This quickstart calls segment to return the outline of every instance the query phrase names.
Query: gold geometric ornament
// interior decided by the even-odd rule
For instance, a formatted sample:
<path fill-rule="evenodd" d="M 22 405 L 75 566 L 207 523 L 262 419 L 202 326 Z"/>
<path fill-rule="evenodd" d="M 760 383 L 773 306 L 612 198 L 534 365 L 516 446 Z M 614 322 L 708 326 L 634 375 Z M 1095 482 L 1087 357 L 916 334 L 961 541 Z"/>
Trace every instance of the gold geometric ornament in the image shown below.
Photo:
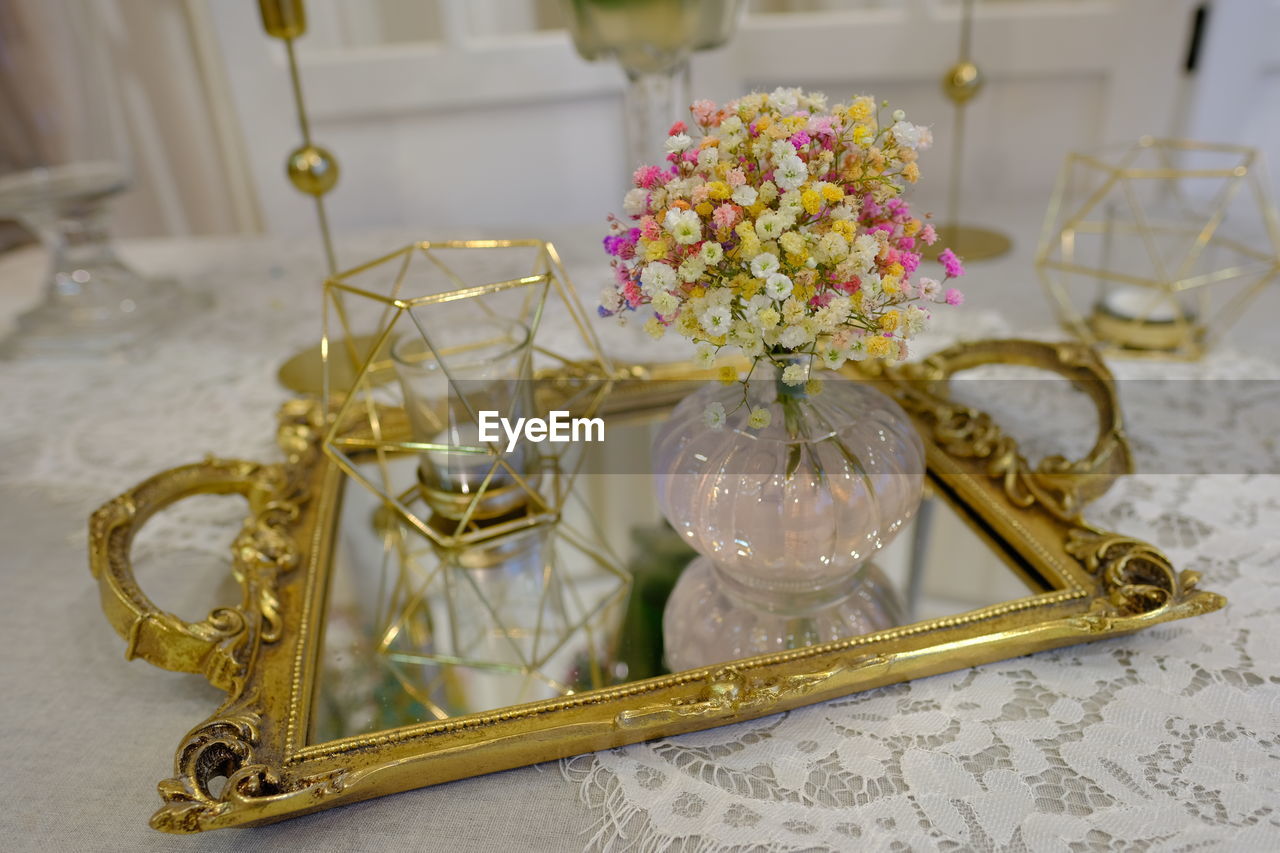
<path fill-rule="evenodd" d="M 1061 322 L 1070 331 L 1109 354 L 1191 360 L 1203 356 L 1242 314 L 1249 302 L 1280 274 L 1280 224 L 1258 152 L 1248 147 L 1146 137 L 1124 150 L 1068 154 L 1050 204 L 1036 258 L 1036 270 Z"/>
<path fill-rule="evenodd" d="M 512 442 L 480 421 L 487 410 L 506 418 L 543 417 L 553 409 L 590 419 L 612 384 L 614 368 L 603 353 L 552 244 L 536 240 L 418 242 L 326 280 L 322 348 L 325 369 L 325 398 L 336 402 L 328 416 L 322 448 L 348 476 L 381 498 L 382 504 L 439 547 L 459 547 L 558 520 L 580 461 L 571 444 Z M 335 336 L 339 347 L 359 338 L 371 341 L 366 353 L 335 353 Z M 335 387 L 344 360 L 359 365 L 349 387 Z"/>

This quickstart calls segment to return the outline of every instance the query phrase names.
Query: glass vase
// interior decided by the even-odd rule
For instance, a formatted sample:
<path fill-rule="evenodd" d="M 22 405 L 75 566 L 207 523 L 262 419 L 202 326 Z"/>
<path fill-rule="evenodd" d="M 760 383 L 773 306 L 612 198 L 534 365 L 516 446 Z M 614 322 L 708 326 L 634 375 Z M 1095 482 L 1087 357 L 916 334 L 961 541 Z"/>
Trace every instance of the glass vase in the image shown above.
<path fill-rule="evenodd" d="M 0 13 L 0 110 L 6 116 L 7 130 L 0 134 L 0 219 L 16 219 L 41 240 L 50 259 L 41 302 L 18 318 L 16 331 L 0 347 L 0 355 L 76 355 L 95 356 L 133 344 L 181 319 L 184 311 L 200 306 L 171 281 L 147 279 L 118 258 L 107 230 L 109 203 L 129 188 L 132 176 L 123 102 L 110 53 L 110 27 L 101 18 L 99 5 L 65 0 L 17 0 Z"/>
<path fill-rule="evenodd" d="M 741 385 L 709 385 L 683 400 L 654 439 L 657 502 L 671 525 L 700 556 L 682 573 L 664 613 L 664 641 L 668 665 L 674 671 L 840 639 L 890 627 L 902 619 L 896 593 L 868 560 L 902 530 L 920 506 L 925 466 L 922 442 L 908 417 L 893 400 L 869 385 L 824 372 L 801 386 L 782 382 L 782 369 L 792 364 L 807 365 L 808 356 L 778 358 L 778 365 L 760 363 L 750 379 L 745 397 Z M 709 426 L 706 411 L 717 403 L 729 414 L 720 429 Z M 746 423 L 755 408 L 770 412 L 770 424 L 758 430 Z"/>

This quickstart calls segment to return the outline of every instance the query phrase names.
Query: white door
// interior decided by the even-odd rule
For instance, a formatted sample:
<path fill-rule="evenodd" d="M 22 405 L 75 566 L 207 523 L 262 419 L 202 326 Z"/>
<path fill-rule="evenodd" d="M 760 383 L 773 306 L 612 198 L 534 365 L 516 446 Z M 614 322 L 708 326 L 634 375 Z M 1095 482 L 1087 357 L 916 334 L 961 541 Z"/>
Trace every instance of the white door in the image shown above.
<path fill-rule="evenodd" d="M 625 77 L 612 65 L 587 63 L 576 56 L 554 3 L 547 0 L 434 0 L 309 0 L 311 32 L 298 43 L 302 75 L 317 141 L 333 150 L 342 164 L 342 180 L 331 196 L 334 227 L 343 232 L 380 226 L 467 226 L 492 233 L 515 225 L 591 223 L 618 206 L 624 179 L 621 96 Z M 1063 156 L 1070 149 L 1170 132 L 1191 21 L 1191 0 L 990 0 L 977 4 L 973 56 L 988 76 L 987 88 L 969 109 L 966 194 L 1030 203 L 1046 198 Z M 958 54 L 959 0 L 770 0 L 752 4 L 736 38 L 724 49 L 694 57 L 694 95 L 722 99 L 783 84 L 820 88 L 834 98 L 865 92 L 889 98 L 916 120 L 934 125 L 937 148 L 923 162 L 922 201 L 938 210 L 947 184 L 946 144 L 952 115 L 937 82 Z M 307 233 L 313 228 L 311 208 L 285 182 L 282 163 L 299 141 L 280 44 L 262 34 L 255 3 L 198 0 L 213 27 L 267 230 L 277 233 Z"/>

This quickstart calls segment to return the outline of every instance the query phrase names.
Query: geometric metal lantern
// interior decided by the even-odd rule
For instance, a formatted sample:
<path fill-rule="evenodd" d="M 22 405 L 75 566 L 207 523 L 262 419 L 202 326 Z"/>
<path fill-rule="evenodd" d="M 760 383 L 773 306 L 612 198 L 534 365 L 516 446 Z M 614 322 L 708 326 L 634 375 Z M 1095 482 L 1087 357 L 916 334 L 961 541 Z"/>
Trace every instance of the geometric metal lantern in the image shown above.
<path fill-rule="evenodd" d="M 322 448 L 350 478 L 378 495 L 387 507 L 439 547 L 461 546 L 557 520 L 577 469 L 573 445 L 515 441 L 485 432 L 480 417 L 487 409 L 506 417 L 544 417 L 551 408 L 589 419 L 611 386 L 613 374 L 552 244 L 536 240 L 418 242 L 326 280 L 322 352 L 325 365 L 325 395 L 335 406 L 330 413 Z M 368 340 L 366 352 L 331 353 L 335 331 L 344 336 L 339 345 Z M 389 463 L 393 455 L 418 454 L 417 476 Z M 347 363 L 358 365 L 346 388 L 333 387 Z M 375 460 L 373 469 L 354 457 Z"/>
<path fill-rule="evenodd" d="M 1248 147 L 1145 137 L 1126 149 L 1095 154 L 1069 153 L 1050 202 L 1035 263 L 1043 287 L 1063 326 L 1108 354 L 1183 359 L 1199 359 L 1241 315 L 1250 301 L 1280 274 L 1280 226 L 1258 152 Z"/>
<path fill-rule="evenodd" d="M 378 658 L 412 699 L 439 720 L 471 707 L 501 707 L 603 686 L 610 674 L 608 659 L 632 578 L 601 536 L 572 485 L 584 458 L 582 446 L 485 433 L 486 411 L 508 419 L 545 418 L 552 410 L 591 419 L 611 387 L 613 374 L 553 246 L 541 240 L 419 242 L 326 280 L 323 352 L 327 393 L 332 403 L 321 447 L 349 479 L 368 490 L 363 511 L 380 543 L 379 588 L 384 591 L 375 620 Z M 366 352 L 331 352 L 330 332 L 340 332 L 344 348 L 368 341 Z M 333 387 L 350 364 L 358 365 L 344 388 Z M 379 547 L 367 540 L 364 561 Z"/>

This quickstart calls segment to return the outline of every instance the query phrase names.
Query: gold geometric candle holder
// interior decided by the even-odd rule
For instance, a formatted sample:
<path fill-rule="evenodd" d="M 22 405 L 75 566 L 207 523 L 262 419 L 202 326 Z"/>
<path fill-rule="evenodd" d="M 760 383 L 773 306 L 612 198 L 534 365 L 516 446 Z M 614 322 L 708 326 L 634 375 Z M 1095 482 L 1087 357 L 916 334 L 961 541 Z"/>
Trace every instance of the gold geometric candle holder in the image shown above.
<path fill-rule="evenodd" d="M 325 396 L 337 404 L 330 414 L 322 448 L 350 478 L 378 495 L 385 505 L 438 547 L 456 548 L 558 520 L 575 474 L 573 445 L 509 440 L 480 421 L 485 410 L 510 419 L 543 416 L 551 409 L 590 419 L 610 387 L 613 374 L 552 244 L 535 240 L 418 242 L 326 280 L 322 350 L 325 368 Z M 335 355 L 333 333 L 346 343 L 373 332 L 367 353 Z M 345 359 L 359 365 L 348 387 L 334 387 Z"/>
<path fill-rule="evenodd" d="M 1036 259 L 1036 269 L 1063 326 L 1109 354 L 1184 359 L 1199 359 L 1241 315 L 1250 301 L 1280 274 L 1280 226 L 1257 151 L 1247 147 L 1145 137 L 1116 155 L 1069 153 L 1054 190 Z"/>

